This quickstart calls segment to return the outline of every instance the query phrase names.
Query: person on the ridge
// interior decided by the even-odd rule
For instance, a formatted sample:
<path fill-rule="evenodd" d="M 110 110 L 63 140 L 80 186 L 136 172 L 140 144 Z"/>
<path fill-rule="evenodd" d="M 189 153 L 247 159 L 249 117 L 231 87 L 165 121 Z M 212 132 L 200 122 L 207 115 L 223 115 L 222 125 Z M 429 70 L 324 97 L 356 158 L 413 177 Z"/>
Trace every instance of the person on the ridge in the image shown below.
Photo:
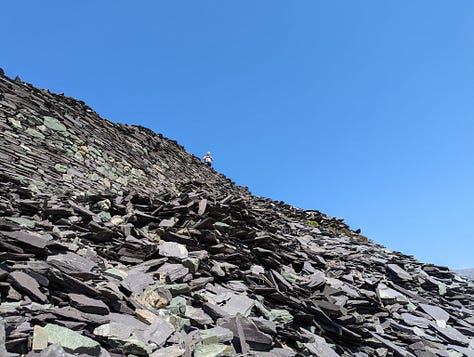
<path fill-rule="evenodd" d="M 213 159 L 210 152 L 208 151 L 204 157 L 202 159 L 205 164 L 209 166 L 211 166 L 213 161 Z"/>

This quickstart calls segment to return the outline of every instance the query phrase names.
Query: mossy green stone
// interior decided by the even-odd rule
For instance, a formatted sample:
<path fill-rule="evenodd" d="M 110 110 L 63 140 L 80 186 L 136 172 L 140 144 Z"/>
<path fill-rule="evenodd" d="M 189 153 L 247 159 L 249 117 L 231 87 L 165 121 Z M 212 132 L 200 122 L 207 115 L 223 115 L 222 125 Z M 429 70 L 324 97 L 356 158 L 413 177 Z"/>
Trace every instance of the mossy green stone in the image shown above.
<path fill-rule="evenodd" d="M 103 221 L 107 221 L 107 222 L 111 220 L 111 215 L 110 213 L 105 211 L 102 211 L 97 214 L 97 216 Z"/>
<path fill-rule="evenodd" d="M 186 283 L 181 283 L 177 284 L 168 284 L 164 286 L 165 288 L 169 290 L 172 295 L 174 296 L 182 294 L 186 294 L 186 293 L 190 292 L 190 288 L 188 284 Z"/>
<path fill-rule="evenodd" d="M 45 139 L 45 136 L 43 134 L 36 130 L 31 128 L 27 128 L 25 131 L 28 135 L 41 139 Z"/>
<path fill-rule="evenodd" d="M 100 356 L 100 344 L 88 337 L 82 335 L 77 332 L 73 331 L 69 329 L 58 325 L 52 324 L 48 324 L 44 327 L 48 334 L 48 343 L 53 344 L 60 344 L 67 352 L 74 353 L 79 353 L 88 354 L 92 356 Z"/>
<path fill-rule="evenodd" d="M 62 173 L 66 173 L 67 171 L 67 166 L 66 166 L 62 164 L 59 163 L 54 166 L 54 167 L 57 172 Z"/>
<path fill-rule="evenodd" d="M 270 312 L 271 317 L 271 321 L 273 321 L 276 323 L 284 324 L 292 322 L 294 318 L 292 314 L 286 310 L 280 309 L 272 309 Z"/>
<path fill-rule="evenodd" d="M 186 301 L 187 300 L 182 297 L 179 296 L 172 299 L 166 308 L 167 310 L 173 314 L 178 315 L 184 315 L 186 312 Z"/>
<path fill-rule="evenodd" d="M 297 284 L 301 283 L 304 280 L 295 274 L 288 272 L 284 271 L 280 273 L 286 280 L 292 283 Z"/>
<path fill-rule="evenodd" d="M 194 350 L 194 357 L 217 357 L 230 356 L 235 354 L 235 352 L 231 346 L 223 344 L 212 344 L 208 345 L 198 345 Z"/>
<path fill-rule="evenodd" d="M 36 222 L 32 220 L 20 217 L 3 217 L 6 219 L 13 222 L 17 223 L 18 225 L 33 229 L 36 225 Z"/>
<path fill-rule="evenodd" d="M 149 356 L 153 350 L 158 347 L 154 344 L 147 344 L 134 333 L 129 338 L 125 339 L 121 339 L 113 337 L 109 338 L 108 340 L 113 347 L 120 349 L 121 353 L 132 354 L 143 356 Z"/>
<path fill-rule="evenodd" d="M 311 220 L 307 220 L 307 223 L 315 227 L 319 227 L 319 223 L 317 221 Z"/>
<path fill-rule="evenodd" d="M 52 130 L 60 132 L 64 132 L 67 130 L 65 125 L 62 123 L 57 119 L 53 117 L 45 116 L 43 119 L 43 121 L 44 125 Z"/>

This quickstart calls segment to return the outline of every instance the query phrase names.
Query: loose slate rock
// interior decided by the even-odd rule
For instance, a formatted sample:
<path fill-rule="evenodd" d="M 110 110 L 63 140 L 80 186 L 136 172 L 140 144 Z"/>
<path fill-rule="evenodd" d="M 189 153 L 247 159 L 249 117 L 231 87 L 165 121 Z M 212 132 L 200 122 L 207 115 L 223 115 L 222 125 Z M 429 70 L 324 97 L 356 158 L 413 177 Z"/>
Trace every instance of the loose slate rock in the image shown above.
<path fill-rule="evenodd" d="M 68 296 L 72 306 L 76 307 L 79 310 L 87 313 L 103 315 L 107 315 L 110 311 L 107 305 L 103 301 L 91 298 L 84 295 L 78 294 L 68 294 Z"/>
<path fill-rule="evenodd" d="M 47 302 L 48 300 L 47 296 L 40 291 L 38 282 L 33 278 L 29 275 L 23 272 L 15 271 L 9 274 L 9 279 L 15 287 L 25 292 L 28 296 L 37 301 L 43 302 Z"/>
<path fill-rule="evenodd" d="M 93 356 L 99 356 L 101 351 L 99 343 L 91 339 L 76 332 L 55 324 L 48 324 L 44 327 L 48 335 L 48 343 L 53 344 L 60 344 L 66 351 L 71 353 L 78 354 L 84 353 Z"/>
<path fill-rule="evenodd" d="M 242 355 L 266 357 L 283 357 L 320 354 L 363 357 L 396 355 L 437 356 L 470 356 L 474 350 L 474 284 L 443 267 L 420 263 L 414 258 L 384 248 L 351 229 L 340 219 L 315 211 L 302 210 L 283 203 L 256 196 L 204 165 L 175 142 L 144 128 L 114 123 L 102 119 L 83 103 L 3 76 L 0 71 L 0 129 L 1 133 L 0 178 L 0 319 L 4 321 L 4 353 L 33 356 L 31 341 L 38 350 L 48 345 L 40 337 L 42 325 L 53 323 L 93 339 L 102 346 L 100 357 L 124 355 L 190 356 Z M 199 337 L 202 330 L 216 328 L 223 320 L 232 328 L 233 340 L 203 345 Z M 36 281 L 24 289 L 17 272 L 25 273 Z M 58 344 L 56 354 L 67 354 Z M 70 306 L 80 303 L 84 312 Z"/>
<path fill-rule="evenodd" d="M 185 246 L 181 244 L 174 242 L 163 242 L 159 247 L 159 251 L 160 255 L 167 257 L 172 257 L 180 259 L 184 259 L 188 257 L 188 252 Z"/>
<path fill-rule="evenodd" d="M 96 263 L 89 259 L 80 256 L 74 253 L 68 252 L 68 253 L 51 256 L 48 257 L 47 260 L 50 264 L 54 266 L 66 274 L 76 277 L 87 279 L 91 279 L 96 278 L 99 276 L 91 271 L 98 265 Z"/>

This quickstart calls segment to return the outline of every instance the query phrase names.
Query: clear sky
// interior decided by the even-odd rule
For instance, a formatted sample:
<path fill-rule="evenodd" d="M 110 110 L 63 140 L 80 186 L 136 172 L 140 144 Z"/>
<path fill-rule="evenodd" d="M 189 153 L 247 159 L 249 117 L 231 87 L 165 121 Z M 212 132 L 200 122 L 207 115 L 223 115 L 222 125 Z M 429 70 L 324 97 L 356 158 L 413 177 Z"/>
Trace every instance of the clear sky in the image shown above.
<path fill-rule="evenodd" d="M 414 256 L 419 260 L 458 269 L 474 266 L 474 1 L 404 0 L 396 1 L 354 0 L 234 0 L 164 1 L 84 0 L 80 1 L 16 0 L 2 2 L 0 24 L 1 36 L 0 65 L 11 78 L 17 75 L 36 86 L 83 100 L 103 117 L 116 122 L 142 125 L 179 142 L 189 152 L 200 157 L 209 149 L 215 158 L 215 168 L 255 194 L 283 201 L 304 209 L 316 209 L 332 216 L 342 217 L 354 229 L 361 228 L 363 234 L 388 248 Z"/>

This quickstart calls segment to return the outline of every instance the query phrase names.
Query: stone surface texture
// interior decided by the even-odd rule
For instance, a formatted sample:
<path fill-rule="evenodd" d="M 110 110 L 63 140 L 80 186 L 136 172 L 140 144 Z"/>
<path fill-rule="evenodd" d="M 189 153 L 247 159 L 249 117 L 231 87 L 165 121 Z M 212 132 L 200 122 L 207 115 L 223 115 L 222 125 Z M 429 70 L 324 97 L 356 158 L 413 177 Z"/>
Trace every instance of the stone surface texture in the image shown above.
<path fill-rule="evenodd" d="M 0 356 L 17 356 L 228 356 L 474 356 L 474 282 L 444 267 L 419 262 L 412 257 L 386 249 L 347 226 L 342 219 L 328 216 L 316 210 L 302 210 L 281 202 L 255 196 L 189 154 L 179 144 L 143 127 L 113 123 L 100 117 L 83 102 L 0 75 Z"/>

